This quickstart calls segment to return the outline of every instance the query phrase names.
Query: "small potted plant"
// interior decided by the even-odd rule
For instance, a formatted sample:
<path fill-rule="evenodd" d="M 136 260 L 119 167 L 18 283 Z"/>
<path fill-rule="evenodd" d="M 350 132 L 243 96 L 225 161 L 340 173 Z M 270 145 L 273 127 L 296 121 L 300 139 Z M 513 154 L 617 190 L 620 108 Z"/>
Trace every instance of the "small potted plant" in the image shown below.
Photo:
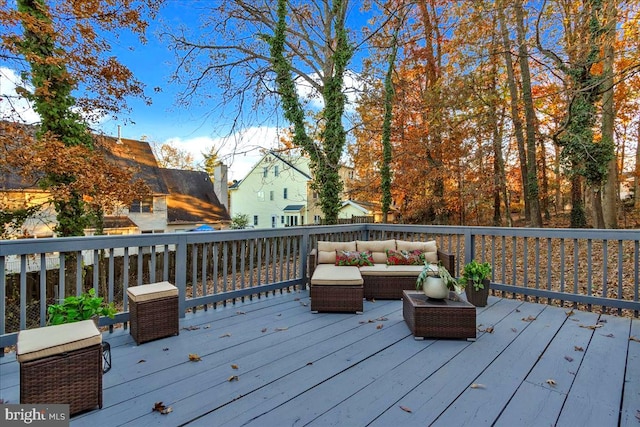
<path fill-rule="evenodd" d="M 473 260 L 464 266 L 462 275 L 459 279 L 459 283 L 465 286 L 467 300 L 476 307 L 483 307 L 487 305 L 488 296 L 490 284 L 489 278 L 491 274 L 492 270 L 491 264 L 488 262 L 480 263 L 475 260 Z"/>
<path fill-rule="evenodd" d="M 423 290 L 426 296 L 433 299 L 446 299 L 449 295 L 449 291 L 455 289 L 457 285 L 457 281 L 440 262 L 437 266 L 426 262 L 416 281 L 416 290 Z"/>
<path fill-rule="evenodd" d="M 108 304 L 104 303 L 104 298 L 96 296 L 95 290 L 92 287 L 88 292 L 78 296 L 71 296 L 67 297 L 59 304 L 52 304 L 47 307 L 48 317 L 48 325 L 56 325 L 75 322 L 92 319 L 97 323 L 99 316 L 106 316 L 113 319 L 117 311 L 113 302 Z"/>

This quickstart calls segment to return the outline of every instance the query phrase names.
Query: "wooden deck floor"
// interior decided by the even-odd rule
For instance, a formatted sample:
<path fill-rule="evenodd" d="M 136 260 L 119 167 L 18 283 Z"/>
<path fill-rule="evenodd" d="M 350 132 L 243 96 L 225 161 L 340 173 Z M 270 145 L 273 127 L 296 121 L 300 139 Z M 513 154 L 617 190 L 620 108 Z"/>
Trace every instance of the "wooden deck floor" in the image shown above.
<path fill-rule="evenodd" d="M 640 426 L 640 341 L 640 321 L 577 311 L 569 317 L 566 309 L 491 297 L 489 307 L 477 310 L 478 337 L 474 343 L 463 340 L 415 340 L 403 320 L 400 301 L 365 302 L 365 314 L 311 314 L 307 291 L 266 297 L 189 315 L 182 321 L 180 335 L 136 346 L 125 330 L 103 336 L 112 346 L 113 369 L 104 376 L 104 408 L 73 416 L 71 426 L 145 426 L 152 425 L 241 426 L 366 426 L 461 425 L 536 426 Z M 0 398 L 9 403 L 19 403 L 18 368 L 13 353 L 0 360 Z M 173 408 L 167 416 L 151 410 L 157 401 Z M 197 354 L 202 361 L 189 362 L 189 354 Z"/>

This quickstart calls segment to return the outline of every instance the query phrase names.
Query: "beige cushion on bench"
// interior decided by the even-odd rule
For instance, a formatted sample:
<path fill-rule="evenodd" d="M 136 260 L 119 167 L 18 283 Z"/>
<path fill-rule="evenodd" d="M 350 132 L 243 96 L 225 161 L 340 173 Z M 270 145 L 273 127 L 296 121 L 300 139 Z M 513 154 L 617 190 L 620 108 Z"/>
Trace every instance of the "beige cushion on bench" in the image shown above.
<path fill-rule="evenodd" d="M 329 264 L 318 264 L 311 279 L 311 285 L 362 285 L 364 282 L 357 266 L 337 266 Z"/>
<path fill-rule="evenodd" d="M 50 326 L 27 330 L 23 330 L 18 333 L 17 346 L 16 354 L 18 362 L 25 362 L 76 350 L 102 343 L 102 335 L 92 320 L 85 320 L 79 322 Z"/>
<path fill-rule="evenodd" d="M 135 302 L 141 302 L 174 296 L 178 296 L 178 289 L 171 283 L 165 281 L 146 285 L 135 286 L 127 289 L 128 298 Z"/>
<path fill-rule="evenodd" d="M 416 250 L 422 250 L 425 254 L 425 260 L 429 263 L 438 263 L 437 244 L 435 240 L 424 242 L 415 242 L 399 240 L 396 240 L 397 250 L 405 250 L 409 251 Z"/>
<path fill-rule="evenodd" d="M 335 264 L 336 258 L 336 250 L 345 251 L 356 251 L 356 241 L 346 242 L 340 242 L 318 241 L 318 264 Z"/>
<path fill-rule="evenodd" d="M 418 277 L 424 266 L 416 265 L 396 265 L 376 264 L 373 266 L 364 266 L 360 267 L 360 272 L 362 276 L 412 276 Z M 437 272 L 437 266 L 430 264 L 430 268 Z"/>

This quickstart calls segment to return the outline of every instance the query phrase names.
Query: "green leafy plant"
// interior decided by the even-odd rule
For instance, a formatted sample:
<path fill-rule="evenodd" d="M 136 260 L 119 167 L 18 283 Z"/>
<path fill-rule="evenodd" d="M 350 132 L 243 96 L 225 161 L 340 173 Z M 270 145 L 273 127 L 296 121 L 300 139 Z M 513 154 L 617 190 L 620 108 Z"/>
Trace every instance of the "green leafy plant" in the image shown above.
<path fill-rule="evenodd" d="M 488 262 L 480 263 L 475 260 L 473 260 L 465 265 L 463 270 L 462 275 L 459 279 L 459 283 L 466 286 L 473 285 L 474 290 L 484 289 L 483 280 L 488 279 L 490 277 L 492 270 L 491 264 Z"/>
<path fill-rule="evenodd" d="M 81 321 L 91 319 L 97 316 L 106 316 L 113 319 L 117 311 L 113 302 L 108 304 L 104 303 L 104 298 L 97 297 L 94 289 L 90 289 L 88 292 L 78 296 L 70 296 L 66 298 L 59 304 L 52 304 L 48 306 L 48 325 L 56 325 Z"/>
<path fill-rule="evenodd" d="M 444 283 L 449 290 L 454 290 L 458 282 L 441 263 L 438 263 L 436 270 L 433 270 L 432 265 L 426 262 L 422 270 L 418 276 L 416 282 L 416 289 L 421 290 L 427 277 L 438 277 L 443 279 Z"/>

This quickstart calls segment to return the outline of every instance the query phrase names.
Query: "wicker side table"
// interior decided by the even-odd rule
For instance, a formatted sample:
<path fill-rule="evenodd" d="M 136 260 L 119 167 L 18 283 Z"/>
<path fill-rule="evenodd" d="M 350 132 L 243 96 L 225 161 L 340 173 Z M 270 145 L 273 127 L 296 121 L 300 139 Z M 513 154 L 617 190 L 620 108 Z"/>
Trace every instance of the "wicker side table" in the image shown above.
<path fill-rule="evenodd" d="M 403 290 L 403 317 L 415 338 L 466 338 L 470 340 L 476 340 L 476 310 L 474 306 L 466 301 L 449 299 L 439 300 L 428 299 L 423 292 Z"/>
<path fill-rule="evenodd" d="M 20 366 L 20 404 L 69 404 L 70 415 L 97 407 L 102 408 L 102 336 L 92 320 L 20 331 L 18 335 L 16 356 Z"/>
<path fill-rule="evenodd" d="M 178 288 L 168 282 L 160 282 L 151 284 L 132 287 L 127 289 L 130 318 L 130 333 L 138 345 L 149 341 L 179 334 Z"/>

